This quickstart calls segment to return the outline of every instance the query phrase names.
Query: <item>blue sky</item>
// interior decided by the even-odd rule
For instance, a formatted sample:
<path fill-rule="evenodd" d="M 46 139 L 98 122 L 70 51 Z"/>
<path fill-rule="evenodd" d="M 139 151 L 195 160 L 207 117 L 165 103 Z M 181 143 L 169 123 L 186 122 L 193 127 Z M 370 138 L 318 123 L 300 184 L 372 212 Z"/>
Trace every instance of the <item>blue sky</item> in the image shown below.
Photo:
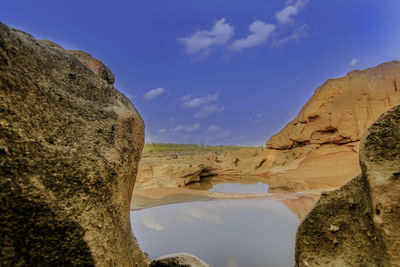
<path fill-rule="evenodd" d="M 0 21 L 30 33 L 37 38 L 50 39 L 69 49 L 85 50 L 101 60 L 110 68 L 116 77 L 115 87 L 131 98 L 146 123 L 146 141 L 153 142 L 213 144 L 264 145 L 265 141 L 293 118 L 318 86 L 328 79 L 342 76 L 351 70 L 372 67 L 383 62 L 400 58 L 400 0 L 251 0 L 197 0 L 85 1 L 3 0 L 0 12 Z"/>

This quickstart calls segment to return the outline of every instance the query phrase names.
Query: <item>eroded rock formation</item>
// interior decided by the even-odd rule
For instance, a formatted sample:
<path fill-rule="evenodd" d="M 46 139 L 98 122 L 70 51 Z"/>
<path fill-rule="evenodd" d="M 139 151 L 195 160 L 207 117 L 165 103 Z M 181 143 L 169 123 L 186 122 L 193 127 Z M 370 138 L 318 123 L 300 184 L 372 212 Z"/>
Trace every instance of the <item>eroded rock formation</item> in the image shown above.
<path fill-rule="evenodd" d="M 353 71 L 341 78 L 328 80 L 323 85 L 318 88 L 299 113 L 294 120 L 284 127 L 281 131 L 270 138 L 267 142 L 267 146 L 272 149 L 288 149 L 296 147 L 314 144 L 320 145 L 325 144 L 343 144 L 360 141 L 365 131 L 383 112 L 400 103 L 400 61 L 392 61 L 367 69 L 360 71 Z"/>
<path fill-rule="evenodd" d="M 343 77 L 329 80 L 317 89 L 293 121 L 289 123 L 279 132 L 266 141 L 269 152 L 266 158 L 271 172 L 277 174 L 283 178 L 294 179 L 300 176 L 305 176 L 309 177 L 307 182 L 312 188 L 315 183 L 325 183 L 335 185 L 341 185 L 360 172 L 358 165 L 358 152 L 359 142 L 366 129 L 384 112 L 400 103 L 400 61 L 391 61 L 369 69 L 352 71 Z"/>
<path fill-rule="evenodd" d="M 367 131 L 361 142 L 360 149 L 360 163 L 363 173 L 338 190 L 323 194 L 321 198 L 299 227 L 296 240 L 296 266 L 400 266 L 400 204 L 400 152 L 400 106 L 397 106 L 380 117 Z"/>
<path fill-rule="evenodd" d="M 131 231 L 129 215 L 130 200 L 144 139 L 143 121 L 130 101 L 112 86 L 113 78 L 96 71 L 91 64 L 95 60 L 88 57 L 84 59 L 77 55 L 38 41 L 28 34 L 0 23 L 0 227 L 0 266 L 147 266 L 146 261 Z M 81 64 L 87 59 L 87 66 Z"/>
<path fill-rule="evenodd" d="M 213 152 L 198 154 L 177 155 L 159 154 L 151 154 L 143 155 L 142 159 L 139 165 L 139 169 L 137 179 L 136 189 L 166 187 L 181 187 L 185 185 L 200 181 L 201 178 L 215 175 L 232 176 L 253 175 L 265 173 L 266 169 L 264 165 L 263 156 L 266 149 L 262 148 L 256 148 L 254 149 L 243 149 L 235 151 L 219 152 Z"/>
<path fill-rule="evenodd" d="M 267 177 L 271 192 L 318 190 L 341 186 L 361 172 L 358 162 L 358 154 L 360 138 L 370 124 L 377 119 L 379 115 L 400 103 L 400 61 L 386 62 L 374 68 L 354 71 L 341 78 L 329 80 L 317 89 L 293 121 L 267 141 L 268 149 L 262 148 L 195 155 L 181 155 L 172 157 L 168 155 L 147 155 L 140 164 L 138 178 L 139 188 L 176 187 L 201 179 L 195 172 L 193 176 L 184 176 L 191 170 L 204 168 L 211 169 L 213 174 L 222 175 L 259 175 Z M 168 166 L 168 168 L 156 167 L 155 163 Z"/>

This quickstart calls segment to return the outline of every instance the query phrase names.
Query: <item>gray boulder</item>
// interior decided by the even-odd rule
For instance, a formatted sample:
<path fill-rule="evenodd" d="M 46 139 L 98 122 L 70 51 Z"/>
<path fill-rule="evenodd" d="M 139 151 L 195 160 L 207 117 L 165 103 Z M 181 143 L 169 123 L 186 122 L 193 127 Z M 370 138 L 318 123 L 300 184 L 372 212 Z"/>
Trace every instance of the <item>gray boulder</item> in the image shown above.
<path fill-rule="evenodd" d="M 112 86 L 113 78 L 96 74 L 70 53 L 38 41 L 24 32 L 0 24 L 0 213 L 0 266 L 147 266 L 146 260 L 131 231 L 129 213 L 130 200 L 144 139 L 144 124 L 132 103 Z"/>

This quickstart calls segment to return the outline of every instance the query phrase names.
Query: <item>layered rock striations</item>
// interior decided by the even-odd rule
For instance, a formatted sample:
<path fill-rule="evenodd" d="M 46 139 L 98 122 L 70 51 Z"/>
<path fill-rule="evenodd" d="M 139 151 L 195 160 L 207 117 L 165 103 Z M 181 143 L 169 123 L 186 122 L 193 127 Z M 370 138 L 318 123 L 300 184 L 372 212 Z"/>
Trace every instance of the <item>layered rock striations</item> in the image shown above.
<path fill-rule="evenodd" d="M 267 171 L 264 158 L 266 148 L 256 148 L 252 149 L 242 149 L 234 151 L 216 152 L 212 152 L 197 154 L 169 154 L 165 153 L 159 154 L 145 154 L 140 161 L 136 189 L 143 189 L 165 187 L 173 187 L 171 188 L 182 187 L 195 182 L 199 182 L 203 177 L 214 176 L 227 176 L 232 177 L 250 175 L 260 175 Z"/>
<path fill-rule="evenodd" d="M 360 149 L 360 163 L 363 173 L 341 188 L 330 193 L 324 193 L 313 209 L 299 226 L 296 239 L 296 266 L 400 266 L 400 204 L 400 152 L 400 106 L 397 106 L 380 117 L 367 131 L 361 142 Z"/>
<path fill-rule="evenodd" d="M 400 61 L 392 61 L 361 71 L 357 70 L 349 73 L 345 76 L 341 78 L 328 80 L 323 85 L 318 88 L 299 113 L 294 120 L 287 125 L 279 132 L 270 138 L 267 142 L 268 148 L 280 150 L 289 149 L 301 146 L 310 145 L 337 144 L 337 145 L 360 141 L 366 129 L 384 112 L 400 103 Z"/>
<path fill-rule="evenodd" d="M 273 136 L 267 141 L 268 153 L 266 157 L 271 173 L 290 180 L 296 179 L 296 177 L 305 177 L 307 183 L 311 188 L 319 184 L 334 185 L 342 185 L 350 178 L 361 172 L 358 163 L 358 154 L 359 142 L 365 131 L 381 114 L 400 103 L 400 61 L 392 61 L 368 69 L 352 71 L 342 78 L 329 80 L 317 89 L 293 121 L 289 123 L 279 132 Z"/>
<path fill-rule="evenodd" d="M 112 86 L 113 78 L 93 69 L 91 62 L 97 61 L 85 54 L 85 60 L 78 55 L 36 40 L 24 32 L 0 24 L 0 232 L 0 266 L 147 266 L 146 261 L 131 231 L 129 213 L 131 195 L 144 140 L 144 124 L 132 103 Z"/>

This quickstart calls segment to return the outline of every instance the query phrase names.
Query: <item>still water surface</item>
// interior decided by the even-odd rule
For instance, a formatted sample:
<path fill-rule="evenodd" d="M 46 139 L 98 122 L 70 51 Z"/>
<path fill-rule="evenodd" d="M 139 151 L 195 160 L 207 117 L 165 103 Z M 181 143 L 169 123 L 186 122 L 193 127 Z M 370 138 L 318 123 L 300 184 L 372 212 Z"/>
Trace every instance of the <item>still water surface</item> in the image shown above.
<path fill-rule="evenodd" d="M 143 251 L 147 252 L 152 259 L 166 254 L 185 252 L 196 255 L 214 267 L 285 266 L 294 266 L 294 258 L 295 234 L 300 219 L 282 203 L 276 200 L 265 198 L 257 198 L 255 199 L 221 200 L 190 202 L 160 206 L 131 212 L 131 219 L 133 231 Z"/>
<path fill-rule="evenodd" d="M 237 193 L 267 193 L 269 189 L 268 184 L 262 182 L 258 179 L 249 177 L 240 179 L 240 183 L 235 180 L 231 181 L 229 178 L 219 177 L 205 177 L 207 178 L 202 178 L 200 182 L 194 183 L 186 187 L 190 189 L 199 190 L 204 190 L 212 192 Z"/>

